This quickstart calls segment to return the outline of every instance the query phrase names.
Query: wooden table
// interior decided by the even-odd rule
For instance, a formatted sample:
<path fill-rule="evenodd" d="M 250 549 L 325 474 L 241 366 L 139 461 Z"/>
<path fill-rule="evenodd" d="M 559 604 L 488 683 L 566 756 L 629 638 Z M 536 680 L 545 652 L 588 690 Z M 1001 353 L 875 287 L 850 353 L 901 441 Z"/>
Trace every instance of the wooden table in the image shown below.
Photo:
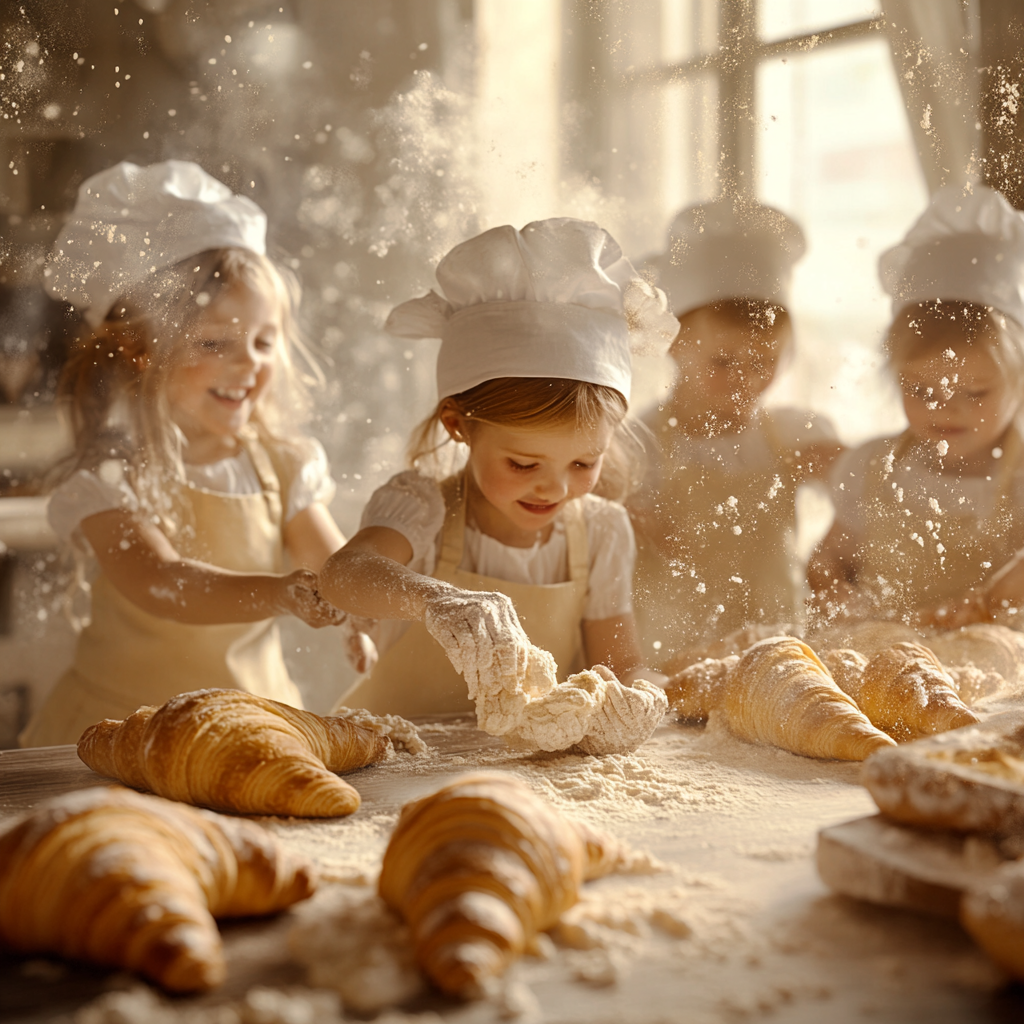
<path fill-rule="evenodd" d="M 829 893 L 817 877 L 812 855 L 817 829 L 872 812 L 871 800 L 857 782 L 857 765 L 815 761 L 741 743 L 709 730 L 665 727 L 633 758 L 534 757 L 508 751 L 467 724 L 450 721 L 425 736 L 435 752 L 425 761 L 396 760 L 347 775 L 363 796 L 363 807 L 352 818 L 328 823 L 272 821 L 267 825 L 286 840 L 329 854 L 334 871 L 367 885 L 401 803 L 473 767 L 515 772 L 569 812 L 601 825 L 664 863 L 662 873 L 610 878 L 590 886 L 583 906 L 595 935 L 607 937 L 606 946 L 586 951 L 559 945 L 547 961 L 523 960 L 518 975 L 536 996 L 546 1021 L 629 1024 L 771 1021 L 789 1024 L 872 1020 L 896 1024 L 1024 1021 L 1024 993 L 1003 981 L 954 922 L 855 902 Z M 112 987 L 131 983 L 123 976 L 48 959 L 0 958 L 0 1021 L 71 1021 L 74 1010 Z M 305 974 L 284 952 L 292 914 L 271 920 L 228 923 L 223 928 L 229 973 L 226 985 L 196 1005 L 231 1001 L 257 985 L 302 985 Z M 72 747 L 0 753 L 0 824 L 51 796 L 106 783 L 79 762 Z M 430 996 L 413 1008 L 438 1012 L 446 1022 L 477 1024 L 498 1019 L 493 1004 L 458 1006 Z M 691 934 L 671 934 L 651 925 L 659 908 L 681 908 Z M 603 957 L 612 973 L 592 968 Z"/>

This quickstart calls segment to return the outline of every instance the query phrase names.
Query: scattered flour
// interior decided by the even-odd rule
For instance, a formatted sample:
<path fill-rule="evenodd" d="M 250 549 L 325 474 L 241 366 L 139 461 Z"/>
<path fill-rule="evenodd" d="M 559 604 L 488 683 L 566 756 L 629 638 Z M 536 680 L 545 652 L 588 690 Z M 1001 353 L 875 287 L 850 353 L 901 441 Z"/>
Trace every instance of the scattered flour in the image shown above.
<path fill-rule="evenodd" d="M 364 709 L 353 709 L 341 706 L 334 709 L 331 713 L 331 717 L 345 718 L 357 725 L 372 729 L 382 735 L 386 735 L 391 739 L 394 749 L 400 749 L 414 755 L 425 754 L 428 750 L 428 746 L 420 736 L 417 727 L 406 719 L 396 715 L 374 715 Z"/>
<path fill-rule="evenodd" d="M 200 1006 L 171 1002 L 145 986 L 140 985 L 127 990 L 109 992 L 78 1010 L 73 1017 L 74 1024 L 340 1024 L 344 1019 L 338 997 L 334 992 L 304 988 L 278 989 L 254 987 L 240 1000 L 215 1006 Z"/>

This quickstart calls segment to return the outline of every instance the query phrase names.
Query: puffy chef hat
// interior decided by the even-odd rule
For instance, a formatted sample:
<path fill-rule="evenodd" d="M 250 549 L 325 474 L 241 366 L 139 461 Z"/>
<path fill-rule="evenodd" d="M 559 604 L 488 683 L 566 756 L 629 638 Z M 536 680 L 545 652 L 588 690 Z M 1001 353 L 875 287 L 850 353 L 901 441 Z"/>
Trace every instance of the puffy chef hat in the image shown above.
<path fill-rule="evenodd" d="M 909 304 L 938 299 L 970 302 L 994 308 L 1024 325 L 1024 217 L 1001 194 L 986 186 L 975 184 L 967 195 L 961 186 L 947 185 L 935 192 L 928 207 L 899 244 L 880 255 L 879 272 L 884 289 L 892 296 L 893 316 Z"/>
<path fill-rule="evenodd" d="M 689 207 L 679 212 L 670 227 L 667 251 L 649 260 L 648 265 L 655 275 L 657 284 L 668 293 L 670 306 L 677 316 L 711 303 L 731 299 L 764 300 L 786 306 L 793 266 L 805 252 L 805 238 L 799 226 L 779 210 L 742 197 L 731 197 Z"/>
<path fill-rule="evenodd" d="M 118 298 L 160 270 L 206 250 L 231 247 L 246 248 L 264 256 L 267 220 L 262 210 L 249 198 L 237 195 L 193 162 L 171 160 L 143 167 L 124 161 L 86 180 L 80 187 L 76 205 L 55 244 L 44 277 L 49 294 L 81 309 L 92 327 L 100 325 Z"/>
<path fill-rule="evenodd" d="M 667 309 L 664 295 L 641 279 L 610 234 L 596 224 L 567 217 L 531 222 L 520 231 L 508 225 L 491 229 L 454 247 L 440 262 L 435 273 L 441 290 L 401 304 L 391 312 L 385 326 L 391 334 L 405 338 L 441 338 L 437 370 L 438 398 L 460 393 L 486 381 L 502 377 L 549 377 L 583 381 L 615 388 L 629 399 L 631 376 L 631 353 L 668 346 L 679 328 Z"/>

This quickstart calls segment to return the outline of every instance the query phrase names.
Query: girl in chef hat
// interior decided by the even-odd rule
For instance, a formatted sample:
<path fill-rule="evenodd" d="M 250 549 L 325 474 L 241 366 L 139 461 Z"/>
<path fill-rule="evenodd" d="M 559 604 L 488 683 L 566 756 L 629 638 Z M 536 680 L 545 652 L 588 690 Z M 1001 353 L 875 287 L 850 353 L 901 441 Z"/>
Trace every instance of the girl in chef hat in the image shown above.
<path fill-rule="evenodd" d="M 79 637 L 73 662 L 20 737 L 24 746 L 75 742 L 87 726 L 106 717 L 123 718 L 142 704 L 161 704 L 179 692 L 205 687 L 239 688 L 300 707 L 302 700 L 286 669 L 274 616 L 292 613 L 314 627 L 338 622 L 341 615 L 317 594 L 315 571 L 344 540 L 325 507 L 334 489 L 321 446 L 290 431 L 287 412 L 296 408 L 296 284 L 265 256 L 266 215 L 250 200 L 233 193 L 193 163 L 170 161 L 143 168 L 124 162 L 85 181 L 46 271 L 49 292 L 81 309 L 88 329 L 70 356 L 63 383 L 75 434 L 75 453 L 49 504 L 48 516 L 58 536 L 95 557 L 99 571 L 91 586 L 91 620 Z M 295 569 L 285 572 L 286 553 Z"/>
<path fill-rule="evenodd" d="M 630 467 L 613 467 L 630 393 L 632 351 L 640 341 L 669 343 L 676 327 L 660 295 L 639 279 L 613 239 L 595 224 L 567 218 L 530 223 L 520 231 L 508 226 L 492 229 L 455 247 L 437 266 L 440 290 L 393 309 L 386 328 L 401 338 L 441 338 L 437 369 L 439 405 L 414 435 L 410 453 L 415 469 L 399 474 L 372 495 L 358 532 L 320 572 L 320 591 L 340 609 L 380 621 L 376 638 L 381 660 L 345 700 L 376 712 L 409 715 L 472 710 L 466 684 L 499 665 L 517 666 L 519 621 L 533 643 L 553 653 L 561 677 L 599 662 L 629 682 L 641 667 L 630 598 L 634 537 L 623 506 L 592 493 L 605 474 L 625 478 Z M 443 480 L 430 471 L 448 443 L 465 455 L 465 469 Z M 459 674 L 443 651 L 458 649 Z"/>
<path fill-rule="evenodd" d="M 645 650 L 689 663 L 693 651 L 737 629 L 756 623 L 775 624 L 795 621 L 802 603 L 801 572 L 794 546 L 797 487 L 833 459 L 838 449 L 832 427 L 824 418 L 800 409 L 765 409 L 759 404 L 792 340 L 787 291 L 793 266 L 806 247 L 801 229 L 781 212 L 749 200 L 731 197 L 681 210 L 670 228 L 668 250 L 648 264 L 678 318 L 678 334 L 670 351 L 677 369 L 674 387 L 648 420 L 660 448 L 644 487 L 628 502 L 637 530 L 639 553 L 634 581 L 638 618 Z"/>
<path fill-rule="evenodd" d="M 1014 624 L 1015 609 L 1024 607 L 1024 466 L 1018 422 L 1024 387 L 1024 217 L 994 190 L 976 184 L 970 191 L 948 185 L 939 191 L 903 241 L 880 258 L 880 276 L 893 301 L 894 317 L 885 340 L 890 364 L 897 377 L 909 426 L 901 435 L 872 441 L 842 456 L 832 471 L 836 523 L 813 557 L 808 574 L 820 607 L 827 614 L 887 616 L 953 626 L 1003 613 Z"/>

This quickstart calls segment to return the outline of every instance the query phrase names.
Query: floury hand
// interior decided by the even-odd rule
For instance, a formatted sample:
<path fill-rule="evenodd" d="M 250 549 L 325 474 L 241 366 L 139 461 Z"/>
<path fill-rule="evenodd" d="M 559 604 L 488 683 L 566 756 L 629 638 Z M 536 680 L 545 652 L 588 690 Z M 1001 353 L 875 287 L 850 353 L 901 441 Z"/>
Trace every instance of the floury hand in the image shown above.
<path fill-rule="evenodd" d="M 496 592 L 472 592 L 453 589 L 428 599 L 424 620 L 427 630 L 441 644 L 455 669 L 463 674 L 467 682 L 471 698 L 475 696 L 477 688 L 488 679 L 518 678 L 525 669 L 530 643 L 518 619 L 513 603 L 506 595 Z"/>

